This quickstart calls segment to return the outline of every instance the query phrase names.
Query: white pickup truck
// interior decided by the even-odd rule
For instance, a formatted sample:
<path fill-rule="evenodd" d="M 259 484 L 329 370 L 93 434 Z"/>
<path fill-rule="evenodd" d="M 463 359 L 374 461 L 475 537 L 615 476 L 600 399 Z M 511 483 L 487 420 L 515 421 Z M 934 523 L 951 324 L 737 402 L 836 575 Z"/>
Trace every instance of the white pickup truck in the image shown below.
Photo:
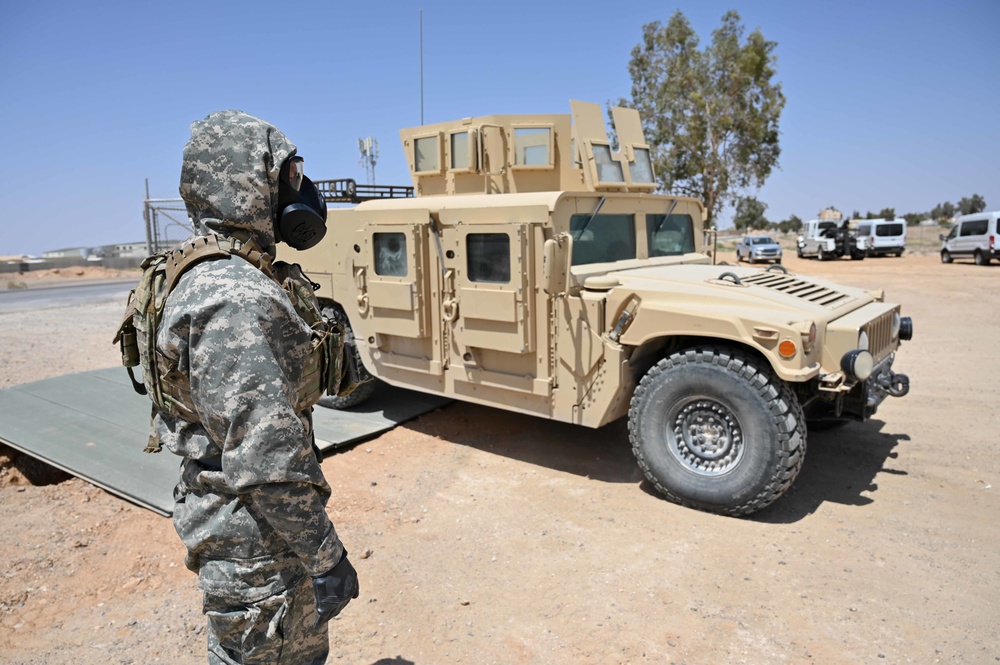
<path fill-rule="evenodd" d="M 802 233 L 797 239 L 797 257 L 802 258 L 817 258 L 821 260 L 829 260 L 847 256 L 855 260 L 864 259 L 867 253 L 868 237 L 859 237 L 850 230 L 846 222 L 838 222 L 830 220 L 811 220 L 804 223 Z"/>

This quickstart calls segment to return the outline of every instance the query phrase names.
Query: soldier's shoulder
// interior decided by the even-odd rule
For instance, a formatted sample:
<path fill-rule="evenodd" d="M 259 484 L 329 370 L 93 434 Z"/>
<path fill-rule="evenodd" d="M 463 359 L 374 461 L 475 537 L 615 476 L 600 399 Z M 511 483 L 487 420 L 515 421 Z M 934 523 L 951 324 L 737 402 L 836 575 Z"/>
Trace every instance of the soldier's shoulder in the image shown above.
<path fill-rule="evenodd" d="M 259 269 L 240 257 L 232 256 L 204 260 L 192 266 L 182 275 L 170 296 L 171 300 L 221 301 L 267 299 L 281 296 L 282 291 L 272 278 Z"/>

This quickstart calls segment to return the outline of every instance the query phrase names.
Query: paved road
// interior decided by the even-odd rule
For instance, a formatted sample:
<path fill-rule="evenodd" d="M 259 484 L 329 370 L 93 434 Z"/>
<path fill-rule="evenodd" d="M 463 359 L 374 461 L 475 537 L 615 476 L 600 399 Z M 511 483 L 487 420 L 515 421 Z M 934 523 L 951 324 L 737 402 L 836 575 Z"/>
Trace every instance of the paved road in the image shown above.
<path fill-rule="evenodd" d="M 120 302 L 123 307 L 129 290 L 135 286 L 137 280 L 133 278 L 119 280 L 107 280 L 39 285 L 23 289 L 0 290 L 0 314 L 10 312 L 78 305 L 97 304 L 113 301 Z"/>

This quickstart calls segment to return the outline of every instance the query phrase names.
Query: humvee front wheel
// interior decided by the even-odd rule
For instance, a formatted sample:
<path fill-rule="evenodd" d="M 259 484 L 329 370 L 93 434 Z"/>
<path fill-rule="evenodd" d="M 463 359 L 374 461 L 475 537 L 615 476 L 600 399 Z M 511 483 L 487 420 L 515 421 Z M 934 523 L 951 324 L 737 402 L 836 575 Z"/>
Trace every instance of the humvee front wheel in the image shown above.
<path fill-rule="evenodd" d="M 640 382 L 632 398 L 629 414 L 629 432 L 634 454 L 645 475 L 664 496 L 672 502 L 710 512 L 736 516 L 750 514 L 770 504 L 787 491 L 801 469 L 806 448 L 806 432 L 803 411 L 792 391 L 760 362 L 739 351 L 718 347 L 704 347 L 678 352 L 654 365 Z"/>
<path fill-rule="evenodd" d="M 321 309 L 323 315 L 343 326 L 345 330 L 345 354 L 353 354 L 360 377 L 364 382 L 359 385 L 350 393 L 343 397 L 332 395 L 325 395 L 318 401 L 318 405 L 328 408 L 337 409 L 344 409 L 359 405 L 367 400 L 375 393 L 378 383 L 363 365 L 349 320 L 340 304 L 324 302 Z"/>

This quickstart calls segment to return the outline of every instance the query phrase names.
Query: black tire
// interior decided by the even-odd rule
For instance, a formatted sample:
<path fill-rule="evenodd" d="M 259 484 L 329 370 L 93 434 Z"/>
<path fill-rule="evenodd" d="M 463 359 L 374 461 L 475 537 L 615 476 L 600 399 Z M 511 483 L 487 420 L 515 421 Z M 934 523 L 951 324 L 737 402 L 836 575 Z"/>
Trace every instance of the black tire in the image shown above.
<path fill-rule="evenodd" d="M 798 258 L 804 258 L 804 255 L 801 246 L 797 245 L 796 248 L 796 253 Z"/>
<path fill-rule="evenodd" d="M 343 398 L 332 395 L 324 395 L 317 404 L 324 407 L 334 409 L 345 409 L 357 406 L 368 400 L 376 392 L 379 382 L 367 370 L 362 363 L 353 332 L 348 318 L 340 304 L 323 302 L 322 313 L 344 327 L 346 335 L 345 346 L 347 353 L 353 354 L 362 379 L 368 379 Z"/>
<path fill-rule="evenodd" d="M 975 264 L 980 266 L 984 266 L 990 264 L 990 257 L 986 255 L 980 250 L 977 249 L 974 253 Z"/>
<path fill-rule="evenodd" d="M 751 265 L 755 263 L 755 260 L 752 254 L 748 254 L 747 260 L 750 265 L 751 263 Z"/>
<path fill-rule="evenodd" d="M 953 258 L 948 250 L 941 250 L 941 261 L 945 264 L 949 264 L 953 262 Z"/>
<path fill-rule="evenodd" d="M 762 362 L 738 350 L 709 346 L 678 352 L 654 365 L 641 380 L 633 396 L 629 412 L 630 441 L 639 466 L 660 493 L 674 503 L 704 511 L 734 516 L 749 515 L 772 503 L 786 492 L 802 468 L 806 447 L 805 414 L 793 392 Z"/>
<path fill-rule="evenodd" d="M 817 259 L 820 261 L 824 261 L 828 260 L 828 255 L 822 246 L 819 246 L 817 253 Z"/>

